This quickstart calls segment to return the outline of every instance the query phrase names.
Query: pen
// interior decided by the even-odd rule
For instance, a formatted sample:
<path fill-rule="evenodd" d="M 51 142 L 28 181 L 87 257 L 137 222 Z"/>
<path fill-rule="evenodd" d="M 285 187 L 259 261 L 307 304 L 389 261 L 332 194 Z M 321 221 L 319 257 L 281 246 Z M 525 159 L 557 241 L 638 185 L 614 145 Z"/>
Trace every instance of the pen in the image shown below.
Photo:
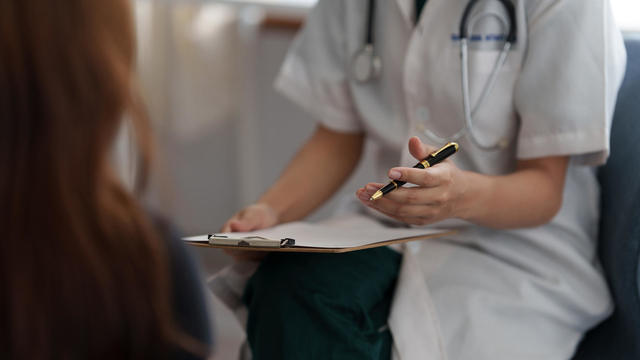
<path fill-rule="evenodd" d="M 459 146 L 456 142 L 450 142 L 438 150 L 432 153 L 413 167 L 423 169 L 436 165 L 455 153 L 458 150 Z M 377 191 L 371 196 L 369 200 L 376 200 L 380 198 L 384 195 L 396 189 L 401 186 L 402 186 L 407 182 L 396 180 L 392 180 L 386 185 Z"/>

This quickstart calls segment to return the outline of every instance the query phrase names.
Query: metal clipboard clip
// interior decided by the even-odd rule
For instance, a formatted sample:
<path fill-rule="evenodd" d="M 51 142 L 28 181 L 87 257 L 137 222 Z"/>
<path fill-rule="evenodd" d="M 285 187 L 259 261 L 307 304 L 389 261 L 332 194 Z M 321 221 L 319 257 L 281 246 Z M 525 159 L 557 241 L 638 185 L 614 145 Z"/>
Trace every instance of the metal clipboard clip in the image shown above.
<path fill-rule="evenodd" d="M 251 236 L 238 238 L 234 238 L 227 235 L 208 234 L 207 237 L 211 245 L 219 245 L 243 247 L 265 247 L 270 248 L 295 247 L 295 239 L 289 238 L 285 238 L 278 240 L 265 238 L 258 236 Z"/>

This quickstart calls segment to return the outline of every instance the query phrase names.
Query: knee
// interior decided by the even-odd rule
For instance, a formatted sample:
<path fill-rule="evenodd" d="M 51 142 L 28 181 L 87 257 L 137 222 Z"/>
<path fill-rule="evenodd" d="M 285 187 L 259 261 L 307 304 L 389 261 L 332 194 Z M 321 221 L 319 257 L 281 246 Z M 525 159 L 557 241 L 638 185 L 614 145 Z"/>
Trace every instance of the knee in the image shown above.
<path fill-rule="evenodd" d="M 304 281 L 305 272 L 304 265 L 304 256 L 296 256 L 306 254 L 286 254 L 272 253 L 267 256 L 250 279 L 245 290 L 245 301 L 254 298 L 259 298 L 265 300 L 270 297 L 283 297 L 289 292 L 293 291 L 300 287 L 300 282 Z"/>

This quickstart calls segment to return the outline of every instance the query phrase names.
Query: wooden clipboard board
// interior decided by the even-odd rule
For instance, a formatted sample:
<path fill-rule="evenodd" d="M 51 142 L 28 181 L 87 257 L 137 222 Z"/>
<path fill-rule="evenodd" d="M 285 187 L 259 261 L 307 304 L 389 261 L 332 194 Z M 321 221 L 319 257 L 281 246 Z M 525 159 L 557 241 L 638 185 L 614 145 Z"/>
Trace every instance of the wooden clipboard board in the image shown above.
<path fill-rule="evenodd" d="M 312 247 L 291 245 L 279 246 L 270 246 L 232 245 L 212 244 L 205 242 L 198 242 L 185 240 L 185 243 L 192 246 L 209 248 L 248 251 L 284 252 L 323 253 L 343 253 L 403 243 L 451 236 L 459 232 L 456 230 L 450 230 L 431 234 L 398 238 L 375 242 L 360 246 L 336 248 L 328 247 Z M 241 237 L 235 240 L 243 240 Z M 274 241 L 281 241 L 286 239 L 280 240 L 271 240 Z"/>

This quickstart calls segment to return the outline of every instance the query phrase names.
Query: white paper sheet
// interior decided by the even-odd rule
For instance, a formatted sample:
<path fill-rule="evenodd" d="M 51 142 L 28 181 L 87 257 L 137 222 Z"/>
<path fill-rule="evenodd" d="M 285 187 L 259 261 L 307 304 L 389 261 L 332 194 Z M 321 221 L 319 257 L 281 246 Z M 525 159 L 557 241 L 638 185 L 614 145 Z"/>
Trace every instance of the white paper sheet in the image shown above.
<path fill-rule="evenodd" d="M 450 231 L 442 229 L 434 229 L 394 228 L 388 227 L 375 220 L 363 215 L 353 215 L 347 217 L 334 219 L 320 223 L 297 222 L 287 223 L 268 229 L 251 232 L 223 233 L 215 233 L 232 238 L 242 238 L 254 236 L 277 240 L 288 238 L 295 239 L 295 247 L 335 248 L 351 248 L 390 240 L 439 234 Z M 184 238 L 185 241 L 200 242 L 208 242 L 207 235 L 202 235 Z"/>

